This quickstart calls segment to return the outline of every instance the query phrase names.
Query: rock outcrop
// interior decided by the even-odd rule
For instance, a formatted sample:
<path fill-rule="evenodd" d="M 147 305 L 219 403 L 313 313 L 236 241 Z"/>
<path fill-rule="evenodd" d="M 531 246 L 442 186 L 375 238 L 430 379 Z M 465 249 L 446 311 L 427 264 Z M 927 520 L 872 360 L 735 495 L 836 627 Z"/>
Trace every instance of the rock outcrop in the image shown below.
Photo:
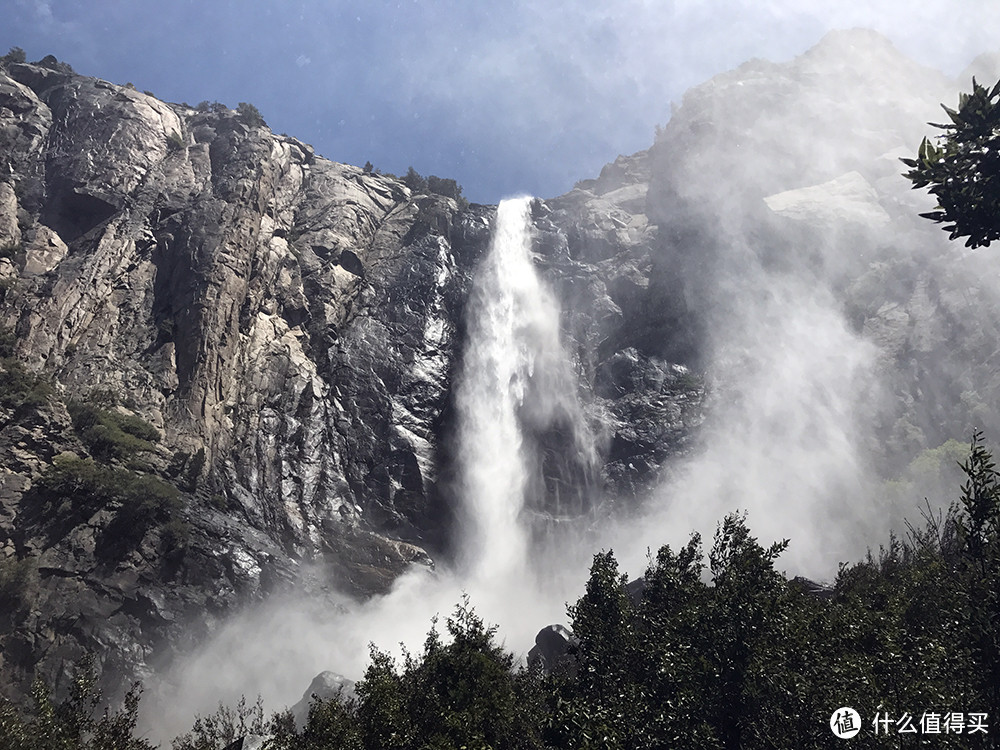
<path fill-rule="evenodd" d="M 342 675 L 329 671 L 324 671 L 317 675 L 312 681 L 300 700 L 289 709 L 297 727 L 302 728 L 307 724 L 310 707 L 315 701 L 327 701 L 334 698 L 346 701 L 354 696 L 354 682 Z"/>
<path fill-rule="evenodd" d="M 143 673 L 165 638 L 177 646 L 181 623 L 195 618 L 194 639 L 224 613 L 297 578 L 300 562 L 325 562 L 335 587 L 360 595 L 384 590 L 408 564 L 432 564 L 430 555 L 445 550 L 449 511 L 437 484 L 439 433 L 446 410 L 465 290 L 472 268 L 488 241 L 490 208 L 459 209 L 453 199 L 413 194 L 398 181 L 318 158 L 310 147 L 219 106 L 205 112 L 165 103 L 126 87 L 33 65 L 12 64 L 0 76 L 0 148 L 4 178 L 0 185 L 0 289 L 9 374 L 45 385 L 45 396 L 6 402 L 0 418 L 0 442 L 5 447 L 0 492 L 5 564 L 32 567 L 20 605 L 23 617 L 2 634 L 5 684 L 24 695 L 35 663 L 51 678 L 84 650 L 95 650 L 118 673 Z M 145 420 L 160 439 L 134 456 L 108 461 L 108 469 L 161 478 L 181 489 L 183 508 L 172 515 L 176 533 L 153 527 L 125 554 L 105 555 L 104 531 L 121 511 L 121 498 L 89 510 L 59 533 L 33 518 L 61 452 L 85 462 L 100 457 L 75 428 L 66 405 L 99 402 L 119 417 Z"/>

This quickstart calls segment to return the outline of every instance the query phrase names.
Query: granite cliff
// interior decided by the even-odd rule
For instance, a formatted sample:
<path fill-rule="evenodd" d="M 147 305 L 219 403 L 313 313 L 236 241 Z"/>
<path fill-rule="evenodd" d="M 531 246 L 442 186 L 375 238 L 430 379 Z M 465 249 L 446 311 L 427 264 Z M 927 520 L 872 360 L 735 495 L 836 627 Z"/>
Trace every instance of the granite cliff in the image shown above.
<path fill-rule="evenodd" d="M 66 65 L 9 64 L 0 73 L 0 275 L 8 392 L 0 418 L 0 537 L 14 592 L 1 636 L 5 684 L 24 695 L 35 668 L 53 680 L 71 659 L 93 651 L 108 674 L 142 674 L 172 649 L 195 641 L 231 610 L 295 582 L 365 595 L 383 591 L 405 567 L 448 555 L 454 499 L 449 488 L 452 387 L 470 278 L 489 240 L 491 206 L 462 206 L 440 195 L 415 194 L 398 180 L 323 159 L 294 138 L 272 134 L 257 118 L 219 106 L 198 109 L 164 102 L 130 88 L 76 75 Z M 537 436 L 545 452 L 534 510 L 544 516 L 547 496 L 572 493 L 589 509 L 603 484 L 628 489 L 650 482 L 659 463 L 685 437 L 685 421 L 695 420 L 701 385 L 683 369 L 606 342 L 626 307 L 646 280 L 631 262 L 606 283 L 598 266 L 578 259 L 576 247 L 616 238 L 620 230 L 605 219 L 578 239 L 545 216 L 574 220 L 537 204 L 548 274 L 567 299 L 567 322 L 581 367 L 581 389 L 596 392 L 590 408 L 608 463 L 596 476 L 571 454 L 558 423 Z M 593 261 L 649 245 L 649 230 L 635 218 L 636 227 Z"/>
<path fill-rule="evenodd" d="M 0 625 L 0 685 L 23 696 L 35 671 L 60 685 L 65 664 L 91 651 L 116 689 L 123 675 L 141 676 L 200 639 L 238 608 L 291 585 L 363 596 L 384 591 L 406 567 L 450 560 L 454 544 L 454 380 L 467 335 L 465 313 L 473 276 L 488 245 L 494 208 L 412 191 L 400 180 L 322 158 L 297 139 L 272 133 L 251 111 L 165 103 L 133 89 L 82 76 L 52 61 L 0 67 L 0 401 L 0 592 L 6 605 Z M 561 305 L 563 334 L 597 456 L 584 461 L 558 418 L 532 435 L 539 456 L 528 506 L 535 517 L 596 526 L 607 514 L 626 512 L 658 485 L 666 463 L 721 433 L 698 429 L 707 414 L 775 395 L 754 384 L 766 380 L 782 390 L 823 408 L 867 411 L 862 425 L 828 439 L 856 438 L 884 479 L 898 476 L 915 456 L 979 425 L 996 430 L 993 332 L 1000 326 L 1000 286 L 977 282 L 997 271 L 988 253 L 963 257 L 915 217 L 922 203 L 901 178 L 897 157 L 913 150 L 938 104 L 961 86 L 909 62 L 880 37 L 845 31 L 788 64 L 754 61 L 692 90 L 649 150 L 619 159 L 563 196 L 533 203 L 537 264 Z M 847 372 L 835 361 L 820 376 L 791 370 L 763 353 L 803 346 L 818 326 L 787 338 L 792 312 L 816 301 L 847 343 L 873 355 Z M 810 441 L 816 425 L 780 418 L 792 441 Z M 860 379 L 868 384 L 842 398 L 832 384 Z M 739 429 L 761 445 L 749 419 Z"/>

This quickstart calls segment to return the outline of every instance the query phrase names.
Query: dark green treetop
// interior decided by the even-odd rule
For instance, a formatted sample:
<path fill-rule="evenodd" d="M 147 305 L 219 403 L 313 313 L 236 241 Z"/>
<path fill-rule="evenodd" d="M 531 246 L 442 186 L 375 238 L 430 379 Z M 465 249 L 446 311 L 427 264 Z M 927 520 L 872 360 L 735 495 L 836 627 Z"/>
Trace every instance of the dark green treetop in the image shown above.
<path fill-rule="evenodd" d="M 952 240 L 965 236 L 967 247 L 989 246 L 991 242 L 1000 238 L 1000 81 L 989 90 L 974 80 L 972 93 L 961 93 L 957 110 L 941 105 L 951 120 L 948 124 L 931 124 L 943 130 L 943 134 L 933 138 L 923 138 L 916 159 L 901 159 L 910 169 L 905 174 L 915 188 L 926 188 L 939 200 L 936 209 L 920 215 L 937 223 L 943 223 Z"/>

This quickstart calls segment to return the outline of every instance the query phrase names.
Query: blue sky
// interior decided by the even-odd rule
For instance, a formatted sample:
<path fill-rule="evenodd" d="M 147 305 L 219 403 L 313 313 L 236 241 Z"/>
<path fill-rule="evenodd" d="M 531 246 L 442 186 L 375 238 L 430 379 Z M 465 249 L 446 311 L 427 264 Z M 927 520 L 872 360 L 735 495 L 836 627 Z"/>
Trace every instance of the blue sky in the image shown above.
<path fill-rule="evenodd" d="M 686 89 L 755 56 L 784 61 L 814 45 L 828 29 L 866 26 L 887 34 L 906 55 L 955 75 L 979 52 L 1000 49 L 1000 3 L 984 0 L 867 1 L 757 0 L 491 0 L 281 0 L 177 0 L 167 3 L 144 0 L 0 0 L 0 52 L 17 45 L 33 60 L 52 53 L 82 73 L 147 90 L 168 101 L 220 101 L 234 108 L 241 100 L 255 104 L 273 129 L 302 139 L 330 159 L 402 173 L 411 165 L 421 173 L 456 178 L 471 200 L 492 203 L 509 194 L 525 192 L 546 197 L 566 192 L 576 180 L 594 176 L 617 155 L 646 148 Z"/>

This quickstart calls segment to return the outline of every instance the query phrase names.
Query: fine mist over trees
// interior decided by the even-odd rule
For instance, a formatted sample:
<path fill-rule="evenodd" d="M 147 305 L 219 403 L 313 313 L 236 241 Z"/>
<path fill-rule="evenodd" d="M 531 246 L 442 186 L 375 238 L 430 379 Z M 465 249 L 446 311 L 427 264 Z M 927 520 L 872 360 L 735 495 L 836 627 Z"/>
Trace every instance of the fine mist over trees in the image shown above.
<path fill-rule="evenodd" d="M 261 706 L 242 704 L 196 720 L 191 732 L 174 740 L 173 750 L 220 750 L 250 734 L 273 750 L 351 750 L 492 748 L 496 750 L 684 747 L 697 748 L 830 747 L 829 715 L 843 704 L 860 712 L 865 747 L 897 747 L 902 733 L 934 734 L 935 747 L 983 747 L 994 728 L 988 721 L 1000 712 L 1000 641 L 993 623 L 1000 614 L 1000 473 L 978 433 L 961 468 L 965 478 L 958 500 L 946 512 L 929 514 L 858 563 L 842 565 L 833 586 L 826 588 L 779 573 L 780 555 L 794 539 L 761 544 L 738 512 L 720 521 L 706 559 L 697 533 L 678 551 L 663 545 L 651 559 L 640 581 L 630 585 L 611 550 L 595 554 L 584 595 L 568 609 L 575 640 L 544 674 L 537 665 L 521 667 L 474 610 L 471 595 L 446 620 L 444 634 L 433 622 L 421 652 L 397 659 L 373 646 L 368 670 L 351 695 L 313 701 L 302 728 L 287 712 L 265 719 Z M 134 734 L 139 690 L 131 690 L 121 711 L 100 713 L 91 670 L 84 662 L 66 702 L 54 703 L 45 684 L 35 685 L 34 711 L 24 717 L 10 703 L 0 707 L 0 749 L 141 750 L 152 746 Z"/>

